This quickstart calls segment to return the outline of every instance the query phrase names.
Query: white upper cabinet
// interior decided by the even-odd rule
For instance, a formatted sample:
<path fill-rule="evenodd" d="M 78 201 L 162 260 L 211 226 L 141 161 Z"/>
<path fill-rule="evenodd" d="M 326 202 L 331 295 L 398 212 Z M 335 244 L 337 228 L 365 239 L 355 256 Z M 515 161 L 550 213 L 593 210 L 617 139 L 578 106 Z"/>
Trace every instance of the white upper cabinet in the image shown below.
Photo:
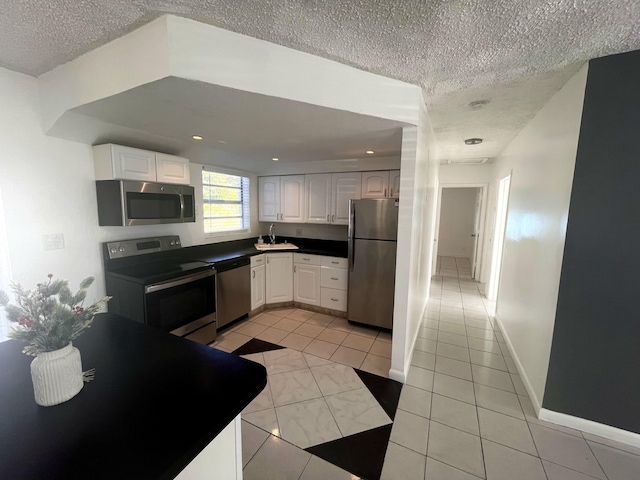
<path fill-rule="evenodd" d="M 278 222 L 280 214 L 280 176 L 272 176 L 270 177 L 259 177 L 259 221 L 272 222 Z"/>
<path fill-rule="evenodd" d="M 349 225 L 349 199 L 361 199 L 362 179 L 362 174 L 359 172 L 351 172 L 349 173 L 338 173 L 332 174 L 332 195 L 331 218 L 331 223 L 336 224 Z"/>
<path fill-rule="evenodd" d="M 368 199 L 387 198 L 389 189 L 389 171 L 371 171 L 362 173 L 362 198 Z"/>
<path fill-rule="evenodd" d="M 259 177 L 259 221 L 268 222 L 282 222 L 349 225 L 349 200 L 365 198 L 399 198 L 400 170 L 387 171 L 353 172 Z"/>
<path fill-rule="evenodd" d="M 113 179 L 182 184 L 190 184 L 189 160 L 181 157 L 139 149 L 113 144 L 104 144 L 93 147 L 95 175 L 97 180 L 108 180 Z"/>
<path fill-rule="evenodd" d="M 155 153 L 157 181 L 163 183 L 186 184 L 190 184 L 190 177 L 189 160 L 181 157 L 160 153 Z"/>
<path fill-rule="evenodd" d="M 305 222 L 305 217 L 304 213 L 305 207 L 305 175 L 281 176 L 281 187 L 280 222 L 301 223 Z"/>
<path fill-rule="evenodd" d="M 314 174 L 305 176 L 306 223 L 313 223 L 326 224 L 330 223 L 331 207 L 332 179 L 332 174 Z"/>
<path fill-rule="evenodd" d="M 259 221 L 272 222 L 278 222 L 301 223 L 305 222 L 305 175 L 289 175 L 283 176 L 259 177 Z"/>
<path fill-rule="evenodd" d="M 399 198 L 400 184 L 400 170 L 393 170 L 389 172 L 389 193 L 388 198 Z"/>

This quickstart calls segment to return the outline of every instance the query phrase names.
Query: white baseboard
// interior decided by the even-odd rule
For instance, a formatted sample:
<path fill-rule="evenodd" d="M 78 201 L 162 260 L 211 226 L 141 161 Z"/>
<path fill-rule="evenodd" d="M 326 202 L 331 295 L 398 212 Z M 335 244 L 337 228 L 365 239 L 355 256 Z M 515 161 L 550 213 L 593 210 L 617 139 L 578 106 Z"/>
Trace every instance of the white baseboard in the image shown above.
<path fill-rule="evenodd" d="M 629 445 L 640 448 L 640 434 L 638 434 L 600 423 L 543 408 L 541 402 L 537 397 L 533 389 L 526 373 L 515 351 L 507 333 L 504 328 L 503 324 L 498 315 L 494 315 L 500 327 L 501 332 L 505 339 L 507 346 L 529 395 L 537 417 L 541 420 L 582 431 L 588 433 Z"/>
<path fill-rule="evenodd" d="M 541 400 L 537 396 L 533 388 L 526 372 L 514 349 L 511 341 L 500 318 L 496 312 L 495 318 L 499 325 L 501 333 L 505 339 L 509 352 L 515 363 L 519 374 L 524 384 L 536 414 L 539 418 L 540 411 L 542 406 Z"/>
<path fill-rule="evenodd" d="M 575 429 L 622 443 L 640 448 L 640 434 L 638 434 L 597 422 L 542 408 L 539 414 L 539 418 L 546 421 L 571 428 Z"/>

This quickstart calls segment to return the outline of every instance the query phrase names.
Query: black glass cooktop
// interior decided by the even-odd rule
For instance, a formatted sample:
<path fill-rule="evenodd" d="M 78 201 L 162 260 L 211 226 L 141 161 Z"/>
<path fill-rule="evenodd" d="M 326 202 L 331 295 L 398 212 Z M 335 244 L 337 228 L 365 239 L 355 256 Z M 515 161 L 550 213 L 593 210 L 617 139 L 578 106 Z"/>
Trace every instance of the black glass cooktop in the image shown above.
<path fill-rule="evenodd" d="M 111 270 L 111 274 L 139 283 L 148 284 L 180 277 L 193 273 L 212 269 L 212 265 L 208 263 L 200 261 L 179 260 L 163 260 L 157 261 L 125 266 Z"/>

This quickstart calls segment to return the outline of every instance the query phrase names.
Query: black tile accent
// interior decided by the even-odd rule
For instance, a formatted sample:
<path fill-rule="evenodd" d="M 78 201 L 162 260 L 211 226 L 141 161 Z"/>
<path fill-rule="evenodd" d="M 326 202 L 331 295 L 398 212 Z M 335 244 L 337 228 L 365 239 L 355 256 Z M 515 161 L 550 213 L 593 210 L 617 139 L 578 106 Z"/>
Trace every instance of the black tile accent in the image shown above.
<path fill-rule="evenodd" d="M 384 426 L 311 447 L 304 450 L 323 459 L 353 474 L 368 480 L 379 480 L 383 466 L 385 456 L 392 428 L 392 424 Z"/>
<path fill-rule="evenodd" d="M 243 345 L 232 352 L 233 354 L 240 355 L 247 355 L 257 353 L 285 348 L 285 347 L 268 342 L 255 338 L 254 338 Z"/>
<path fill-rule="evenodd" d="M 364 371 L 354 368 L 354 370 L 390 418 L 394 420 L 403 384 L 394 380 L 383 377 Z"/>

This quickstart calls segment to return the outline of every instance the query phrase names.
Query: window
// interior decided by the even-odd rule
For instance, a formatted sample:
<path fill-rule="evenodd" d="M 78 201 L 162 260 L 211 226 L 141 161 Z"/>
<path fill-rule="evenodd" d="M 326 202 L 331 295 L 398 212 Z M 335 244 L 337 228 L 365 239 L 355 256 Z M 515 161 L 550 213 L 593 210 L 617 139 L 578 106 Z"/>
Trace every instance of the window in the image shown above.
<path fill-rule="evenodd" d="M 0 289 L 5 291 L 11 296 L 10 288 L 9 284 L 10 276 L 8 248 L 6 233 L 6 229 L 2 201 L 2 196 L 0 191 Z M 0 306 L 0 342 L 7 340 L 7 335 L 10 328 L 9 322 L 6 320 L 4 308 Z"/>
<path fill-rule="evenodd" d="M 242 231 L 249 231 L 250 224 L 249 178 L 240 176 L 202 170 L 203 192 L 203 208 L 204 230 L 205 234 L 213 234 Z"/>

